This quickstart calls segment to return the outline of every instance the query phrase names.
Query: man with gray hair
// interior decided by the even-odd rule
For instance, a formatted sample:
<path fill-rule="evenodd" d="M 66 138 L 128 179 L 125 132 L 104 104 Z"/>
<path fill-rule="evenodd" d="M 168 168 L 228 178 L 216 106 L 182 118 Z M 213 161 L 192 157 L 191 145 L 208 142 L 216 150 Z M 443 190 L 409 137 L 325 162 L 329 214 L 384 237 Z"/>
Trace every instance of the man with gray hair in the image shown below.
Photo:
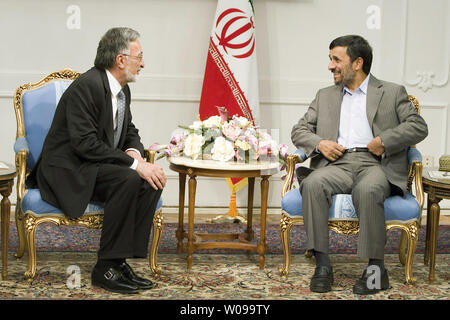
<path fill-rule="evenodd" d="M 127 83 L 136 81 L 137 76 L 144 65 L 143 55 L 138 32 L 129 28 L 112 28 L 106 32 L 99 43 L 95 60 L 95 66 L 76 79 L 67 89 L 62 96 L 57 107 L 51 127 L 44 143 L 40 159 L 27 180 L 27 184 L 37 184 L 44 200 L 61 209 L 71 218 L 77 218 L 81 216 L 90 201 L 98 201 L 104 204 L 104 216 L 97 262 L 92 272 L 92 285 L 114 292 L 125 293 L 136 293 L 142 290 L 154 288 L 156 284 L 149 280 L 136 275 L 126 261 L 127 258 L 146 258 L 150 232 L 156 207 L 166 182 L 166 178 L 162 168 L 147 162 L 142 158 L 144 150 L 137 128 L 133 125 L 130 107 L 131 95 Z"/>

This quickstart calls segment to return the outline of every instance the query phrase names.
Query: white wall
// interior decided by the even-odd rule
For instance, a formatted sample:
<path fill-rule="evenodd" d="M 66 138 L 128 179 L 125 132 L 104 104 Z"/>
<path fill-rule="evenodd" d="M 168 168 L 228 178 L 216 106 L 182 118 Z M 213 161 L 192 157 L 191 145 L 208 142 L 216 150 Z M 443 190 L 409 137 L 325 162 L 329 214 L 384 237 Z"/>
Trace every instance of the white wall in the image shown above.
<path fill-rule="evenodd" d="M 177 124 L 188 124 L 197 117 L 208 43 L 217 0 L 103 0 L 97 1 L 35 0 L 10 1 L 0 0 L 0 37 L 2 44 L 0 51 L 0 161 L 14 162 L 15 117 L 12 102 L 13 91 L 21 84 L 36 81 L 48 73 L 67 67 L 83 72 L 92 66 L 98 41 L 107 29 L 114 26 L 128 26 L 140 31 L 146 66 L 138 82 L 131 85 L 133 100 L 132 105 L 135 124 L 139 127 L 145 146 L 155 142 L 166 143 Z M 450 93 L 448 80 L 450 60 L 450 4 L 448 0 L 383 0 L 254 0 L 257 40 L 257 50 L 260 90 L 261 128 L 279 129 L 281 142 L 288 144 L 294 150 L 290 140 L 291 128 L 303 114 L 319 88 L 330 85 L 333 79 L 327 69 L 329 41 L 343 34 L 360 34 L 368 39 L 374 49 L 373 74 L 381 79 L 404 84 L 410 94 L 416 95 L 422 106 L 422 113 L 429 126 L 429 137 L 418 146 L 424 155 L 432 156 L 436 166 L 440 155 L 450 153 L 449 110 Z M 199 177 L 197 205 L 207 207 L 228 207 L 229 190 L 224 180 Z M 159 160 L 168 175 L 168 183 L 164 195 L 165 206 L 176 206 L 178 201 L 177 188 L 177 175 L 169 170 L 165 160 Z M 281 174 L 271 180 L 269 205 L 275 213 L 280 205 Z M 238 206 L 244 206 L 247 198 L 245 189 L 238 194 Z M 259 185 L 257 180 L 255 205 L 259 205 Z M 442 206 L 450 209 L 449 203 L 444 201 Z M 10 200 L 15 203 L 14 194 Z"/>

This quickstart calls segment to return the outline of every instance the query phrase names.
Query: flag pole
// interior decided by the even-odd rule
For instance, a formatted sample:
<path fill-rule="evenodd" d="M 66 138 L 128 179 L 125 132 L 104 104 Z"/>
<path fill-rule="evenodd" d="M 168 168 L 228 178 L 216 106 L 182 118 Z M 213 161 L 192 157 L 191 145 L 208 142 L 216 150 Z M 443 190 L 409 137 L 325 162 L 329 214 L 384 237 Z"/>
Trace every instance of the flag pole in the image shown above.
<path fill-rule="evenodd" d="M 217 217 L 211 219 L 207 219 L 206 222 L 213 223 L 229 222 L 238 223 L 247 223 L 247 220 L 243 217 L 239 215 L 237 211 L 236 198 L 236 192 L 232 191 L 230 198 L 229 206 L 227 215 L 223 215 L 215 216 Z"/>
<path fill-rule="evenodd" d="M 232 192 L 230 198 L 229 208 L 228 213 L 228 218 L 233 220 L 235 223 L 239 222 L 243 223 L 247 223 L 247 221 L 244 217 L 240 216 L 239 215 L 237 211 L 236 200 L 236 192 Z"/>
<path fill-rule="evenodd" d="M 230 201 L 229 206 L 228 216 L 233 217 L 234 217 L 238 216 L 236 204 L 236 193 L 234 192 L 232 192 L 230 197 Z"/>

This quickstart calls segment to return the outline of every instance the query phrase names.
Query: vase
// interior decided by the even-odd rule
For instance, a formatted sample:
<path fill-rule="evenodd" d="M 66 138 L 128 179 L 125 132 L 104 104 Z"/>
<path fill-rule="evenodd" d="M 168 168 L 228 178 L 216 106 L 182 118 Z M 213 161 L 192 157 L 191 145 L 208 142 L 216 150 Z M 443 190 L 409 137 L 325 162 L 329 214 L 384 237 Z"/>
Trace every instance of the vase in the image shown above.
<path fill-rule="evenodd" d="M 245 150 L 239 149 L 236 147 L 235 146 L 235 151 L 234 162 L 250 163 L 250 150 Z M 235 156 L 238 155 L 239 155 L 239 157 Z"/>

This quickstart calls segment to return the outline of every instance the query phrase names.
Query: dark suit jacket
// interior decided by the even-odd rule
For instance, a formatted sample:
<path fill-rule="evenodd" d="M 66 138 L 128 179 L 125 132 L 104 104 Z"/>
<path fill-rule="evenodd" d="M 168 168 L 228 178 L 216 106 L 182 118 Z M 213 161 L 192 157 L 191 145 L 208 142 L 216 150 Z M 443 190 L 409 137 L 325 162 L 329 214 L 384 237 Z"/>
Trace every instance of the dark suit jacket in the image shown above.
<path fill-rule="evenodd" d="M 27 180 L 27 186 L 38 186 L 43 200 L 63 210 L 65 214 L 72 218 L 76 218 L 82 215 L 93 195 L 99 164 L 106 163 L 130 167 L 134 159 L 124 153 L 124 149 L 133 148 L 139 150 L 143 156 L 143 148 L 138 131 L 133 124 L 130 109 L 130 90 L 127 84 L 123 89 L 126 97 L 126 107 L 122 132 L 117 150 L 113 146 L 113 123 L 111 93 L 105 70 L 93 67 L 78 78 L 69 86 L 62 96 L 58 104 L 50 130 L 45 140 L 40 158 Z"/>
<path fill-rule="evenodd" d="M 380 136 L 385 146 L 385 154 L 381 161 L 381 165 L 390 183 L 399 188 L 405 195 L 407 186 L 408 167 L 406 150 L 408 146 L 419 143 L 427 136 L 428 132 L 427 124 L 421 116 L 417 114 L 408 98 L 407 92 L 403 86 L 380 80 L 371 75 L 368 84 L 366 112 L 374 137 Z M 340 115 L 343 93 L 343 85 L 335 85 L 319 90 L 305 115 L 304 115 L 293 128 L 291 134 L 292 141 L 295 146 L 302 149 L 311 159 L 311 168 L 316 169 L 328 165 L 329 161 L 321 154 L 316 154 L 315 149 L 321 139 L 331 140 L 337 142 L 339 130 Z"/>

